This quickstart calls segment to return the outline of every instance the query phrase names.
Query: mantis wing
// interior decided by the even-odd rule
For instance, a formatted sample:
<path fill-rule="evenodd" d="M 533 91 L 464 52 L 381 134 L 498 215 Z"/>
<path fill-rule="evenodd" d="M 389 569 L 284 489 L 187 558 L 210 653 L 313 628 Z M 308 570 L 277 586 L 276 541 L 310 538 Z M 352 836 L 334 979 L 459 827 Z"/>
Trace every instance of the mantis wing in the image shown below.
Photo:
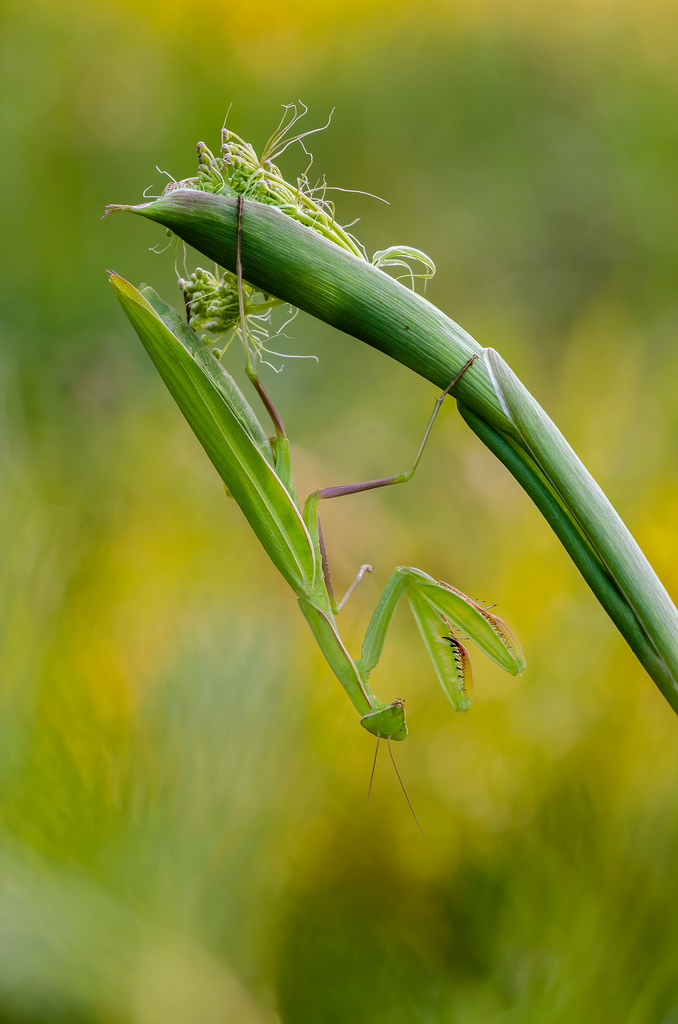
<path fill-rule="evenodd" d="M 239 505 L 270 558 L 298 595 L 311 590 L 316 574 L 316 561 L 312 543 L 297 506 L 273 468 L 270 446 L 253 412 L 235 383 L 194 334 L 152 290 L 147 288 L 144 295 L 118 275 L 111 274 L 111 282 L 125 311 L 170 392 L 228 489 Z"/>

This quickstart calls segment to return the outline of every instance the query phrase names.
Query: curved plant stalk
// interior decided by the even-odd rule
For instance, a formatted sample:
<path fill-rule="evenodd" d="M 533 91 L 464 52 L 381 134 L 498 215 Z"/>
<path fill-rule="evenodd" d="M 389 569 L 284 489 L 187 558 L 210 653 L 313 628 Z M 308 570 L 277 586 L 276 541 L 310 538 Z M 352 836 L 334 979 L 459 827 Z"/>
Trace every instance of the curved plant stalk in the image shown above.
<path fill-rule="evenodd" d="M 481 355 L 454 388 L 462 416 L 486 445 L 500 458 L 545 516 L 595 594 L 672 707 L 678 712 L 678 611 L 627 528 L 557 428 L 496 352 L 482 349 L 472 337 L 430 303 L 375 267 L 268 205 L 245 200 L 242 221 L 241 254 L 244 276 L 257 289 L 298 307 L 390 355 L 443 389 L 473 354 Z M 156 200 L 136 206 L 112 206 L 109 210 L 129 210 L 164 226 L 219 265 L 233 272 L 236 266 L 237 199 L 189 189 L 175 189 Z"/>

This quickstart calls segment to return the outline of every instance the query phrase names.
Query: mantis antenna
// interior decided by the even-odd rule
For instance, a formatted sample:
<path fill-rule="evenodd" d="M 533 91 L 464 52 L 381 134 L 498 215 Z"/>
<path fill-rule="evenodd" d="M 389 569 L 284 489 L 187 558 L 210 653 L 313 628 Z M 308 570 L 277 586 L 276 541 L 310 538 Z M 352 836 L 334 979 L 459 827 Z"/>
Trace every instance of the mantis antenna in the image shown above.
<path fill-rule="evenodd" d="M 391 760 L 397 777 L 412 815 L 417 826 L 424 836 L 426 834 L 417 817 L 396 763 L 390 743 L 390 738 L 387 737 L 388 748 Z M 381 737 L 378 736 L 372 767 L 366 802 L 369 802 L 372 789 Z"/>

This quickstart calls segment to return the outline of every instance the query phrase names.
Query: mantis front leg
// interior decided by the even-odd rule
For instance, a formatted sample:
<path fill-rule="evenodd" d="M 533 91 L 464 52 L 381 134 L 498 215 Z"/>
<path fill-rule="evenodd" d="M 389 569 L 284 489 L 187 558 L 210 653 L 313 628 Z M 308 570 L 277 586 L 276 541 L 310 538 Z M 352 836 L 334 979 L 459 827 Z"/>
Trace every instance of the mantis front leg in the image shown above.
<path fill-rule="evenodd" d="M 387 704 L 378 701 L 369 687 L 369 679 L 380 658 L 392 619 L 400 599 L 406 594 L 416 622 L 437 676 L 448 698 L 456 710 L 464 711 L 470 708 L 472 679 L 469 654 L 456 636 L 456 632 L 468 637 L 494 661 L 511 674 L 520 674 L 525 665 L 519 645 L 504 622 L 458 590 L 429 576 L 416 568 L 401 566 L 394 569 L 368 625 L 359 660 L 352 659 L 344 646 L 329 608 L 323 609 L 317 600 L 300 598 L 300 606 L 328 662 L 361 716 L 361 725 L 374 736 L 398 740 L 406 738 L 404 702 L 399 698 Z"/>

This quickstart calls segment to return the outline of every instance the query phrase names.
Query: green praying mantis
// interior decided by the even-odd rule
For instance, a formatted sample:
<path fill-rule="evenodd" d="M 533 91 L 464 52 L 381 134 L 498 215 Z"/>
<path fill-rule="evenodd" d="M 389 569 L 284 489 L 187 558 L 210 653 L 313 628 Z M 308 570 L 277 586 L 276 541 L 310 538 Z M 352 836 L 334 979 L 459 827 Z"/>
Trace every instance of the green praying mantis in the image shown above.
<path fill-rule="evenodd" d="M 270 438 L 232 377 L 188 324 L 149 287 L 137 289 L 113 272 L 110 279 L 125 312 L 177 404 L 225 484 L 273 562 L 296 595 L 301 610 L 325 658 L 360 717 L 360 724 L 377 739 L 402 740 L 408 735 L 404 702 L 400 697 L 384 703 L 371 691 L 369 679 L 381 656 L 392 618 L 401 599 L 405 594 L 441 687 L 457 711 L 466 711 L 471 705 L 472 675 L 468 653 L 460 638 L 470 638 L 486 655 L 512 675 L 520 674 L 526 666 L 519 645 L 505 623 L 496 615 L 455 588 L 413 567 L 394 568 L 368 625 L 359 658 L 352 658 L 341 637 L 336 617 L 369 566 L 363 566 L 343 600 L 336 602 L 319 517 L 320 501 L 405 482 L 413 476 L 441 405 L 476 357 L 469 358 L 437 400 L 413 464 L 407 472 L 368 482 L 323 488 L 312 492 L 300 508 L 292 479 L 289 441 L 281 420 L 250 362 L 247 371 L 275 427 Z M 238 213 L 238 284 L 241 330 L 247 331 L 239 246 L 243 205 L 240 197 Z"/>

